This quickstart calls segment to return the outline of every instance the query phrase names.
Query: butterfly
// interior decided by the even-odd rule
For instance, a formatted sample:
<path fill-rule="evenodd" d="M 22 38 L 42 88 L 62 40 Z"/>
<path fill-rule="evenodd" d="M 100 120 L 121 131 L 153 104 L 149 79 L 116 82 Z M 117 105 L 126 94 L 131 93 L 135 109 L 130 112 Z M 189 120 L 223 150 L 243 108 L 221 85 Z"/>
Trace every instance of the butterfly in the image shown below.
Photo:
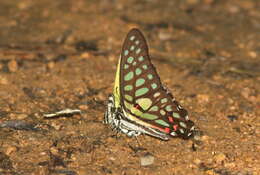
<path fill-rule="evenodd" d="M 145 134 L 164 140 L 168 140 L 172 137 L 181 137 L 185 139 L 190 137 L 193 135 L 194 127 L 194 123 L 189 119 L 187 111 L 181 107 L 166 87 L 162 85 L 160 78 L 155 68 L 152 63 L 149 55 L 148 46 L 144 37 L 140 30 L 133 28 L 127 35 L 123 45 L 117 69 L 113 94 L 108 97 L 108 102 L 106 111 L 104 117 L 104 123 L 110 125 L 112 129 L 125 134 L 130 137 L 137 136 L 141 134 Z"/>

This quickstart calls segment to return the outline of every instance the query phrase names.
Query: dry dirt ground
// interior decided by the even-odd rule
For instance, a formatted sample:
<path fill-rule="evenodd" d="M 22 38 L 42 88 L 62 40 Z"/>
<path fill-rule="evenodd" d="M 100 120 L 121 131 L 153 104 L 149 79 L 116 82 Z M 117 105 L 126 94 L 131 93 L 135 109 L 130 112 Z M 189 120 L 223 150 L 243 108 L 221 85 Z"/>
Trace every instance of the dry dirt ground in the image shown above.
<path fill-rule="evenodd" d="M 55 0 L 23 0 L 1 0 L 0 7 L 0 175 L 46 175 L 50 174 L 75 175 L 109 174 L 114 175 L 151 175 L 155 174 L 170 175 L 260 175 L 260 130 L 260 93 L 260 0 L 114 0 Z M 150 54 L 163 83 L 169 88 L 179 102 L 189 111 L 190 117 L 195 123 L 200 132 L 196 139 L 184 140 L 177 138 L 166 142 L 144 135 L 138 137 L 140 145 L 135 138 L 129 138 L 124 135 L 117 135 L 107 126 L 102 123 L 108 94 L 112 92 L 115 71 L 123 40 L 129 30 L 137 26 L 146 36 L 150 49 Z M 76 115 L 45 119 L 42 114 L 58 111 L 67 108 L 82 110 L 82 115 Z M 146 160 L 147 165 L 140 164 Z"/>

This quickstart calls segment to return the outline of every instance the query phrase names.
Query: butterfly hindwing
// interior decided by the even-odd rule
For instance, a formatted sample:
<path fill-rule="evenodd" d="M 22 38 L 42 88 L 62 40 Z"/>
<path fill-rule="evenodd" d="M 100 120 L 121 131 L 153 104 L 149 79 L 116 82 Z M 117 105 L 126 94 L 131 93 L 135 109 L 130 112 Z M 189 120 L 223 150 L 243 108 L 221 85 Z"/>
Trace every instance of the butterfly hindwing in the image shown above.
<path fill-rule="evenodd" d="M 121 54 L 120 73 L 120 103 L 125 111 L 135 117 L 133 118 L 134 122 L 149 128 L 153 128 L 161 132 L 175 136 L 181 136 L 186 137 L 189 133 L 194 124 L 188 119 L 187 111 L 180 106 L 174 99 L 172 95 L 163 86 L 154 66 L 151 62 L 149 55 L 148 47 L 145 39 L 141 32 L 137 29 L 132 29 L 128 34 L 124 42 Z"/>

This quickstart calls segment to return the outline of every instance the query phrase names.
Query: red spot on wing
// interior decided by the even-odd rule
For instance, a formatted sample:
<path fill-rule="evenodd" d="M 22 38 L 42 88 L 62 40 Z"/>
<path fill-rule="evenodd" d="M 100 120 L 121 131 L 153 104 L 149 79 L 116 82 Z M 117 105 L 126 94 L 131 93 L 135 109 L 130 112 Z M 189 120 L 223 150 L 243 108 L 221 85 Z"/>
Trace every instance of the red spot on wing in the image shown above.
<path fill-rule="evenodd" d="M 141 108 L 139 104 L 135 104 L 134 107 L 139 110 Z"/>
<path fill-rule="evenodd" d="M 173 117 L 169 116 L 168 119 L 172 124 L 173 122 Z"/>
<path fill-rule="evenodd" d="M 175 131 L 177 131 L 178 127 L 178 125 L 173 125 L 174 132 Z"/>
<path fill-rule="evenodd" d="M 166 133 L 169 133 L 170 132 L 170 128 L 166 128 L 164 129 Z"/>

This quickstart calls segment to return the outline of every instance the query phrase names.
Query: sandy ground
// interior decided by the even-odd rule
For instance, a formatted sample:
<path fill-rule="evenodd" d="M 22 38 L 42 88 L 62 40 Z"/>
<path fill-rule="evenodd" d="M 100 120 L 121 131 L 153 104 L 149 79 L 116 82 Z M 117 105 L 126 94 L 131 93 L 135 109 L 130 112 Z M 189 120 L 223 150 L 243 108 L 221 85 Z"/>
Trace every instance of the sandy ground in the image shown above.
<path fill-rule="evenodd" d="M 155 174 L 170 175 L 260 175 L 260 130 L 260 93 L 260 1 L 256 0 L 164 0 L 109 0 L 105 1 L 93 0 L 66 0 L 37 0 L 13 1 L 1 0 L 0 7 L 0 175 L 46 175 L 53 174 L 76 175 L 108 174 L 117 175 L 151 175 Z M 153 63 L 156 67 L 163 82 L 171 91 L 179 102 L 189 111 L 190 117 L 201 131 L 197 139 L 184 140 L 177 138 L 166 142 L 144 135 L 138 137 L 140 144 L 135 139 L 122 135 L 117 135 L 107 126 L 102 123 L 108 94 L 112 93 L 115 71 L 123 40 L 129 30 L 134 27 L 140 28 L 147 38 Z M 77 114 L 69 117 L 59 117 L 45 120 L 44 114 L 58 111 L 67 108 L 82 110 L 82 115 Z M 144 166 L 143 161 L 149 165 Z"/>

